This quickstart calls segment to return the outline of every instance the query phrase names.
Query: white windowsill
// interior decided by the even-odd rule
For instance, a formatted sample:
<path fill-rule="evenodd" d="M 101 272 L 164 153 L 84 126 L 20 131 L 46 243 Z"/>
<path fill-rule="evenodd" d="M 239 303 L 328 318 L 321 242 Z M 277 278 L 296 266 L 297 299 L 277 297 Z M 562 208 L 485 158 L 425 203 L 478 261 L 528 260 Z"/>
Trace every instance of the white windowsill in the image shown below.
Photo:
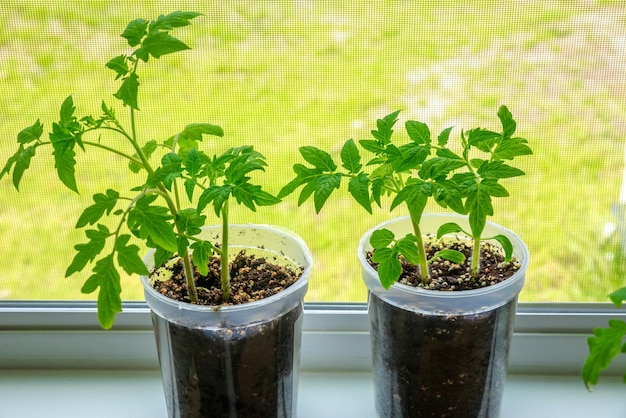
<path fill-rule="evenodd" d="M 61 417 L 166 417 L 165 407 L 149 313 L 144 303 L 128 304 L 111 331 L 100 330 L 95 319 L 95 310 L 92 304 L 17 303 L 0 301 L 0 418 Z M 531 417 L 626 417 L 625 386 L 619 377 L 626 369 L 626 360 L 620 359 L 603 375 L 597 388 L 590 395 L 584 387 L 579 372 L 587 353 L 586 339 L 594 327 L 606 326 L 609 318 L 626 318 L 626 312 L 607 305 L 520 305 L 509 362 L 509 374 L 504 394 L 502 418 Z M 309 305 L 305 310 L 304 330 L 301 359 L 301 374 L 298 405 L 300 417 L 348 418 L 375 417 L 370 369 L 369 338 L 367 331 L 367 315 L 363 305 L 321 306 Z"/>
<path fill-rule="evenodd" d="M 42 371 L 6 370 L 0 372 L 0 417 L 5 418 L 101 418 L 167 418 L 159 371 L 111 371 L 97 370 L 87 371 L 65 370 Z M 623 418 L 626 414 L 626 404 L 623 400 L 626 389 L 618 378 L 605 378 L 593 393 L 586 392 L 579 377 L 556 377 L 512 375 L 508 379 L 505 389 L 501 418 L 581 417 Z M 298 418 L 375 418 L 371 377 L 368 373 L 320 373 L 306 372 L 301 375 L 298 405 Z"/>

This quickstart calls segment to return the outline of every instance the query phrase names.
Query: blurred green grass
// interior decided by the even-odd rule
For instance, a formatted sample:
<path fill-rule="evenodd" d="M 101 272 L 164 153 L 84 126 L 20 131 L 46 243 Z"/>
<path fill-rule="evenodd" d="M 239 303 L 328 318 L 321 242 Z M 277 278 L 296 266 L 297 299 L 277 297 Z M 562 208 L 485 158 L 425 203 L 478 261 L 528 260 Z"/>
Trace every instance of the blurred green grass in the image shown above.
<path fill-rule="evenodd" d="M 519 233 L 530 248 L 531 262 L 522 301 L 599 301 L 624 281 L 619 269 L 599 268 L 611 255 L 602 244 L 604 225 L 614 220 L 610 205 L 618 199 L 622 178 L 625 119 L 626 10 L 617 2 L 554 1 L 536 2 L 501 1 L 349 2 L 281 1 L 253 2 L 181 1 L 174 7 L 168 2 L 87 1 L 83 2 L 14 0 L 0 5 L 0 156 L 2 164 L 13 153 L 16 133 L 41 117 L 48 127 L 64 98 L 73 93 L 79 114 L 99 113 L 101 99 L 125 113 L 111 95 L 118 88 L 104 63 L 128 47 L 119 35 L 129 21 L 137 17 L 149 19 L 181 8 L 206 14 L 175 33 L 193 49 L 149 64 L 141 71 L 138 128 L 145 140 L 167 138 L 191 122 L 219 123 L 226 132 L 224 139 L 206 142 L 218 152 L 236 144 L 253 144 L 270 162 L 267 178 L 269 191 L 277 192 L 291 177 L 291 165 L 299 160 L 297 147 L 311 144 L 338 153 L 345 140 L 366 138 L 378 118 L 402 108 L 401 118 L 425 121 L 437 132 L 449 126 L 464 127 L 498 128 L 496 114 L 499 104 L 506 104 L 518 122 L 518 134 L 529 139 L 536 155 L 519 162 L 528 175 L 508 182 L 512 198 L 497 202 L 494 220 Z M 72 229 L 76 219 L 93 194 L 111 185 L 125 188 L 125 163 L 78 155 L 79 199 L 56 181 L 51 157 L 42 155 L 34 159 L 30 170 L 47 170 L 51 177 L 44 183 L 27 171 L 18 194 L 7 177 L 0 182 L 0 269 L 0 299 L 86 299 L 78 290 L 87 275 L 64 278 L 65 269 L 73 257 L 73 246 L 83 240 L 82 232 Z M 366 295 L 355 254 L 355 245 L 363 232 L 388 217 L 383 210 L 370 217 L 342 191 L 317 216 L 309 203 L 298 209 L 295 195 L 273 208 L 262 208 L 255 214 L 233 210 L 232 221 L 276 224 L 294 230 L 309 243 L 316 260 L 308 301 L 365 301 Z M 126 300 L 143 298 L 137 278 L 124 278 Z"/>

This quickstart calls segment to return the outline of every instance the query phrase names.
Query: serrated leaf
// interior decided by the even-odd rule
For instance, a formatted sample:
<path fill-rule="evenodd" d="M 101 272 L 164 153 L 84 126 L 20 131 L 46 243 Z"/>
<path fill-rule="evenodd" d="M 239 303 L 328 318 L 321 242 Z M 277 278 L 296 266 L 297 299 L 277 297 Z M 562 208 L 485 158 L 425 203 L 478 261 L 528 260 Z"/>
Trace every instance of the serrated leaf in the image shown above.
<path fill-rule="evenodd" d="M 471 130 L 467 132 L 467 140 L 469 146 L 474 146 L 478 148 L 482 151 L 489 152 L 489 151 L 495 140 L 499 139 L 502 136 L 499 133 L 484 129 L 478 128 Z"/>
<path fill-rule="evenodd" d="M 397 121 L 397 117 L 400 113 L 400 109 L 387 115 L 383 118 L 377 120 L 377 126 L 378 130 L 372 130 L 371 132 L 372 136 L 378 140 L 381 145 L 386 145 L 390 143 L 392 135 L 394 131 L 392 129 Z"/>
<path fill-rule="evenodd" d="M 398 240 L 395 247 L 399 254 L 400 254 L 409 262 L 416 265 L 420 263 L 421 259 L 417 245 L 416 246 L 417 241 L 414 236 L 410 234 L 399 240 Z"/>
<path fill-rule="evenodd" d="M 389 230 L 385 229 L 381 229 L 373 232 L 371 236 L 369 241 L 373 248 L 376 249 L 386 248 L 394 241 L 395 237 L 394 233 Z"/>
<path fill-rule="evenodd" d="M 488 179 L 498 179 L 509 178 L 523 175 L 525 174 L 522 170 L 509 166 L 500 160 L 496 161 L 486 162 L 480 166 L 478 170 L 478 174 L 483 178 Z"/>
<path fill-rule="evenodd" d="M 493 159 L 497 160 L 502 159 L 511 160 L 519 156 L 530 155 L 534 154 L 528 145 L 526 140 L 522 138 L 510 138 L 500 142 L 496 148 L 493 153 Z"/>
<path fill-rule="evenodd" d="M 429 127 L 424 123 L 416 121 L 406 121 L 405 126 L 406 130 L 411 140 L 418 144 L 423 145 L 431 145 L 431 133 Z"/>
<path fill-rule="evenodd" d="M 173 230 L 173 225 L 169 222 L 172 218 L 168 209 L 164 207 L 153 205 L 152 204 L 156 197 L 152 196 L 145 196 L 138 200 L 128 214 L 127 223 L 130 230 L 137 230 L 140 238 L 145 239 L 149 238 L 157 245 L 169 251 L 177 251 L 176 237 Z"/>
<path fill-rule="evenodd" d="M 400 158 L 393 158 L 393 169 L 397 172 L 407 171 L 419 168 L 430 155 L 430 146 L 419 145 L 415 143 L 409 143 L 398 148 L 401 154 Z"/>
<path fill-rule="evenodd" d="M 480 184 L 481 190 L 486 193 L 493 197 L 505 197 L 509 196 L 508 191 L 501 185 L 497 183 L 497 180 L 491 179 L 485 179 Z"/>
<path fill-rule="evenodd" d="M 140 48 L 135 51 L 135 55 L 140 59 L 147 62 L 149 55 L 157 59 L 164 55 L 190 49 L 185 43 L 165 32 L 158 32 L 154 33 L 151 33 L 144 39 Z"/>
<path fill-rule="evenodd" d="M 233 198 L 234 196 L 238 203 L 243 204 L 253 211 L 256 211 L 256 206 L 268 206 L 279 203 L 281 200 L 262 190 L 261 186 L 255 185 L 248 183 L 243 183 L 232 188 L 232 192 Z"/>
<path fill-rule="evenodd" d="M 84 293 L 91 293 L 100 287 L 97 304 L 98 310 L 98 319 L 103 329 L 110 329 L 114 322 L 115 315 L 122 311 L 120 277 L 113 260 L 113 253 L 111 255 L 99 260 L 93 270 L 94 274 L 86 281 L 81 290 Z"/>
<path fill-rule="evenodd" d="M 203 212 L 206 207 L 209 203 L 212 203 L 216 214 L 219 218 L 224 202 L 230 197 L 232 190 L 232 186 L 228 185 L 224 185 L 220 186 L 214 185 L 204 190 L 199 199 L 197 208 L 199 213 Z"/>
<path fill-rule="evenodd" d="M 75 228 L 82 228 L 88 224 L 92 225 L 99 221 L 105 213 L 109 215 L 116 205 L 119 197 L 119 193 L 111 189 L 107 189 L 106 194 L 98 193 L 93 196 L 94 204 L 85 209 L 77 221 Z"/>
<path fill-rule="evenodd" d="M 205 224 L 206 216 L 199 214 L 195 208 L 188 208 L 180 210 L 177 214 L 176 219 L 176 224 L 179 229 L 185 234 L 193 236 L 199 234 L 201 231 L 201 227 Z"/>
<path fill-rule="evenodd" d="M 390 210 L 394 209 L 403 202 L 405 202 L 409 205 L 417 204 L 416 208 L 421 207 L 422 202 L 425 206 L 427 198 L 431 195 L 431 187 L 428 183 L 418 180 L 406 185 L 396 196 L 392 202 Z"/>
<path fill-rule="evenodd" d="M 180 134 L 181 137 L 191 139 L 197 141 L 202 141 L 202 135 L 208 135 L 220 137 L 224 137 L 224 131 L 220 126 L 206 123 L 195 123 L 187 125 L 184 129 Z"/>
<path fill-rule="evenodd" d="M 37 145 L 32 145 L 26 148 L 21 143 L 18 151 L 8 160 L 7 164 L 0 175 L 0 179 L 6 172 L 10 171 L 10 166 L 14 163 L 12 180 L 14 187 L 19 191 L 19 186 L 24 173 L 30 166 L 30 162 L 36 151 Z"/>
<path fill-rule="evenodd" d="M 18 133 L 17 138 L 17 142 L 21 144 L 27 144 L 34 141 L 39 140 L 39 139 L 43 133 L 43 126 L 38 118 L 34 124 L 30 126 L 25 128 Z"/>
<path fill-rule="evenodd" d="M 146 20 L 139 18 L 134 20 L 129 23 L 124 31 L 121 36 L 127 39 L 128 43 L 132 48 L 140 44 L 142 39 L 147 33 L 147 29 L 149 22 Z"/>
<path fill-rule="evenodd" d="M 617 307 L 621 307 L 624 300 L 626 300 L 626 287 L 624 287 L 612 292 L 609 296 L 609 297 L 613 304 L 617 306 Z"/>
<path fill-rule="evenodd" d="M 461 167 L 465 166 L 465 162 L 458 159 L 452 159 L 441 157 L 435 157 L 425 161 L 419 171 L 420 178 L 425 179 L 441 180 L 447 177 L 449 173 Z"/>
<path fill-rule="evenodd" d="M 612 360 L 621 352 L 622 342 L 626 333 L 626 322 L 613 319 L 609 321 L 609 328 L 595 328 L 593 332 L 594 336 L 587 339 L 589 350 L 589 354 L 583 366 L 582 373 L 583 380 L 587 388 L 590 389 L 591 385 L 597 385 L 601 371 L 609 367 Z"/>
<path fill-rule="evenodd" d="M 136 110 L 139 110 L 138 105 L 138 86 L 139 88 L 138 76 L 133 73 L 123 79 L 122 85 L 119 89 L 113 96 L 122 101 L 125 105 L 130 107 Z"/>
<path fill-rule="evenodd" d="M 364 149 L 377 155 L 385 151 L 385 147 L 380 145 L 377 141 L 371 140 L 359 140 L 359 143 Z"/>
<path fill-rule="evenodd" d="M 100 254 L 104 247 L 107 239 L 110 235 L 110 233 L 106 227 L 99 225 L 99 229 L 95 230 L 94 229 L 84 231 L 88 239 L 89 237 L 89 242 L 82 244 L 78 244 L 74 247 L 77 252 L 75 255 L 73 260 L 66 270 L 65 277 L 68 277 L 72 274 L 83 270 L 88 263 L 94 260 L 96 256 Z"/>
<path fill-rule="evenodd" d="M 516 123 L 512 116 L 511 112 L 509 110 L 506 106 L 502 105 L 499 109 L 497 113 L 502 125 L 503 129 L 503 133 L 504 137 L 510 137 L 515 132 L 516 128 Z"/>
<path fill-rule="evenodd" d="M 342 165 L 349 173 L 354 174 L 358 173 L 362 169 L 361 158 L 358 149 L 354 141 L 351 139 L 346 142 L 342 148 L 340 155 L 342 161 Z"/>
<path fill-rule="evenodd" d="M 436 236 L 438 238 L 436 239 L 440 239 L 444 236 L 449 234 L 464 233 L 466 232 L 456 223 L 452 222 L 443 224 L 438 228 Z"/>
<path fill-rule="evenodd" d="M 473 237 L 480 237 L 486 224 L 486 218 L 493 215 L 493 208 L 491 202 L 491 197 L 484 188 L 479 185 L 475 189 L 474 193 L 468 196 L 466 202 L 466 207 L 469 214 L 469 221 L 472 234 Z"/>
<path fill-rule="evenodd" d="M 63 102 L 61 106 L 59 114 L 60 118 L 60 124 L 63 125 L 73 121 L 74 119 L 75 106 L 74 105 L 72 96 L 70 94 Z"/>
<path fill-rule="evenodd" d="M 315 182 L 314 205 L 317 213 L 319 213 L 321 209 L 333 191 L 339 188 L 340 186 L 342 175 L 338 173 L 334 174 L 328 174 L 320 175 Z"/>
<path fill-rule="evenodd" d="M 199 274 L 206 276 L 208 273 L 208 266 L 209 258 L 213 252 L 213 246 L 209 242 L 205 241 L 195 241 L 190 247 L 193 251 L 193 264 L 198 270 Z"/>
<path fill-rule="evenodd" d="M 369 187 L 369 179 L 366 173 L 361 173 L 357 176 L 351 178 L 348 184 L 348 190 L 353 197 L 356 201 L 358 203 L 371 214 L 372 212 L 371 203 L 370 199 L 368 185 Z"/>
<path fill-rule="evenodd" d="M 169 251 L 164 249 L 157 246 L 156 246 L 154 254 L 154 262 L 155 266 L 161 266 L 173 257 L 174 253 L 173 251 Z"/>
<path fill-rule="evenodd" d="M 438 135 L 438 137 L 437 141 L 439 146 L 442 147 L 446 146 L 449 140 L 449 137 L 451 132 L 453 128 L 449 127 L 445 129 Z M 450 151 L 448 150 L 444 148 L 444 150 Z"/>
<path fill-rule="evenodd" d="M 119 265 L 129 274 L 149 275 L 149 272 L 139 255 L 139 247 L 136 245 L 127 245 L 131 235 L 122 234 L 118 236 L 115 245 L 115 249 L 118 255 L 117 260 Z"/>
<path fill-rule="evenodd" d="M 75 177 L 75 167 L 76 163 L 75 158 L 75 152 L 70 148 L 61 151 L 55 148 L 53 154 L 55 161 L 55 167 L 57 171 L 57 174 L 62 183 L 71 190 L 78 193 L 78 190 Z"/>
<path fill-rule="evenodd" d="M 465 260 L 465 255 L 462 253 L 458 251 L 449 249 L 445 249 L 435 253 L 434 257 L 438 257 L 443 259 L 448 260 L 454 263 L 459 264 L 463 263 Z"/>
<path fill-rule="evenodd" d="M 158 146 L 157 142 L 155 140 L 151 140 L 146 142 L 142 148 L 142 151 L 147 160 L 149 159 L 154 152 Z M 135 173 L 139 172 L 143 169 L 143 165 L 131 161 L 129 164 L 129 169 Z M 134 157 L 138 158 L 138 154 L 135 154 Z"/>
<path fill-rule="evenodd" d="M 173 28 L 186 26 L 192 24 L 188 21 L 203 14 L 195 12 L 189 12 L 177 11 L 166 15 L 160 15 L 157 20 L 150 23 L 150 31 L 165 30 L 165 31 L 173 29 Z"/>
<path fill-rule="evenodd" d="M 377 272 L 382 286 L 386 289 L 389 289 L 399 278 L 402 272 L 402 266 L 396 252 L 389 248 L 382 248 L 375 251 L 372 256 L 372 261 L 378 264 Z"/>
<path fill-rule="evenodd" d="M 104 66 L 112 70 L 116 73 L 116 80 L 128 74 L 130 71 L 126 62 L 126 55 L 120 55 L 108 61 Z"/>
<path fill-rule="evenodd" d="M 337 167 L 332 158 L 327 152 L 315 147 L 311 146 L 305 146 L 298 148 L 301 154 L 304 159 L 315 167 L 325 172 L 334 172 L 337 168 Z"/>

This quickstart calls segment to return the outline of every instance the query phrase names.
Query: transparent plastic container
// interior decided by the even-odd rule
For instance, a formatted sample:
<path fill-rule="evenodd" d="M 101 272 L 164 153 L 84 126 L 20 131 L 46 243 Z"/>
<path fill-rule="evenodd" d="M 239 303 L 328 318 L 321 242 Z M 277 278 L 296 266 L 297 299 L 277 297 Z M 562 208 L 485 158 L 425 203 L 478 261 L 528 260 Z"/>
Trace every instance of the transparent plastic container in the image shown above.
<path fill-rule="evenodd" d="M 494 223 L 487 222 L 483 236 L 506 235 L 513 244 L 514 255 L 522 266 L 513 276 L 498 284 L 481 289 L 461 291 L 435 291 L 395 283 L 388 291 L 381 286 L 376 270 L 367 263 L 366 252 L 371 250 L 369 239 L 374 231 L 382 228 L 391 229 L 399 238 L 413 231 L 410 217 L 401 217 L 379 224 L 363 236 L 358 247 L 358 256 L 362 266 L 364 280 L 369 290 L 369 313 L 376 409 L 381 417 L 405 418 L 410 417 L 498 417 L 500 409 L 518 296 L 523 286 L 529 259 L 527 248 L 516 234 Z M 423 234 L 435 234 L 440 225 L 454 221 L 469 231 L 468 218 L 454 214 L 424 214 L 420 225 Z"/>
<path fill-rule="evenodd" d="M 312 257 L 304 241 L 290 231 L 264 225 L 231 225 L 229 231 L 231 254 L 235 255 L 242 249 L 273 262 L 302 267 L 304 272 L 298 281 L 280 293 L 256 302 L 222 307 L 199 306 L 172 300 L 153 290 L 147 277 L 142 278 L 146 300 L 151 310 L 169 418 L 238 417 L 291 417 L 296 415 L 298 376 L 302 327 L 303 299 L 306 293 L 312 264 Z M 221 234 L 221 225 L 203 229 L 202 238 L 218 241 Z M 149 269 L 154 266 L 151 252 L 145 260 Z"/>

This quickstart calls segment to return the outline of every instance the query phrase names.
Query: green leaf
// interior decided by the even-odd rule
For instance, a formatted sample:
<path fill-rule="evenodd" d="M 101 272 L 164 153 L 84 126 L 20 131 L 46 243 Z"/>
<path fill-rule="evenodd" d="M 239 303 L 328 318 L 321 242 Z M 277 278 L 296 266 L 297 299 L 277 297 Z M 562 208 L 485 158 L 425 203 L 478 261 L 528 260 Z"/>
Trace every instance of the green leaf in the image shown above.
<path fill-rule="evenodd" d="M 317 169 L 312 169 L 305 166 L 301 164 L 294 164 L 293 169 L 297 176 L 281 189 L 277 196 L 279 198 L 283 198 L 292 193 L 301 186 L 305 184 L 314 184 L 318 177 L 322 174 L 321 170 Z"/>
<path fill-rule="evenodd" d="M 106 194 L 98 193 L 93 196 L 94 204 L 86 208 L 81 215 L 78 220 L 75 228 L 82 228 L 88 224 L 92 225 L 99 221 L 105 213 L 109 215 L 116 205 L 119 197 L 119 193 L 111 189 L 107 189 Z"/>
<path fill-rule="evenodd" d="M 142 39 L 147 33 L 147 29 L 149 22 L 143 19 L 138 18 L 134 20 L 129 23 L 124 31 L 121 36 L 127 39 L 128 43 L 132 48 L 140 44 Z"/>
<path fill-rule="evenodd" d="M 391 137 L 394 131 L 392 129 L 397 121 L 397 117 L 400 113 L 400 109 L 387 115 L 383 118 L 377 120 L 377 126 L 378 130 L 372 130 L 371 132 L 372 136 L 378 140 L 380 145 L 388 145 L 391 141 Z"/>
<path fill-rule="evenodd" d="M 410 138 L 416 143 L 422 145 L 431 145 L 431 133 L 429 127 L 424 123 L 416 121 L 406 121 L 405 126 L 406 130 Z"/>
<path fill-rule="evenodd" d="M 419 145 L 412 142 L 404 145 L 399 148 L 401 155 L 399 158 L 393 160 L 393 169 L 397 172 L 401 172 L 419 168 L 430 155 L 430 146 Z"/>
<path fill-rule="evenodd" d="M 115 80 L 116 80 L 128 74 L 130 71 L 126 61 L 127 57 L 124 55 L 120 55 L 108 61 L 105 66 L 110 69 L 116 72 L 116 76 Z"/>
<path fill-rule="evenodd" d="M 64 185 L 74 192 L 78 193 L 78 190 L 75 177 L 75 152 L 70 148 L 63 150 L 58 150 L 55 146 L 55 150 L 53 153 L 55 160 L 55 166 L 59 178 Z"/>
<path fill-rule="evenodd" d="M 626 322 L 613 319 L 609 321 L 609 328 L 595 328 L 593 332 L 594 336 L 587 339 L 589 350 L 589 354 L 583 366 L 582 373 L 583 380 L 587 388 L 590 389 L 591 385 L 597 385 L 601 371 L 609 367 L 612 360 L 621 352 L 623 339 L 626 334 Z"/>
<path fill-rule="evenodd" d="M 163 30 L 167 31 L 177 27 L 181 27 L 186 26 L 192 24 L 188 21 L 203 14 L 195 12 L 189 12 L 177 11 L 166 15 L 160 15 L 157 20 L 150 23 L 150 31 L 153 32 L 159 30 Z"/>
<path fill-rule="evenodd" d="M 386 248 L 394 241 L 395 237 L 394 233 L 389 230 L 385 229 L 381 229 L 373 232 L 371 236 L 369 241 L 373 248 L 376 249 Z"/>
<path fill-rule="evenodd" d="M 278 199 L 272 195 L 262 190 L 261 186 L 255 185 L 248 183 L 243 183 L 232 188 L 232 196 L 235 197 L 238 203 L 241 203 L 253 211 L 256 211 L 256 205 L 261 206 L 268 206 L 276 204 L 280 202 L 280 199 Z"/>
<path fill-rule="evenodd" d="M 491 197 L 485 188 L 477 185 L 473 194 L 468 196 L 466 202 L 466 207 L 469 214 L 469 222 L 473 237 L 480 237 L 486 224 L 486 218 L 493 215 L 493 208 L 491 202 Z"/>
<path fill-rule="evenodd" d="M 107 239 L 111 234 L 104 225 L 99 225 L 97 230 L 92 229 L 84 231 L 87 237 L 90 241 L 84 244 L 79 244 L 74 247 L 77 252 L 75 255 L 73 260 L 66 270 L 65 277 L 67 277 L 76 272 L 82 271 L 89 262 L 93 261 L 96 256 L 100 254 L 104 247 Z"/>
<path fill-rule="evenodd" d="M 193 178 L 197 176 L 200 171 L 202 167 L 202 159 L 198 150 L 194 148 L 189 151 L 185 160 L 185 171 Z"/>
<path fill-rule="evenodd" d="M 467 132 L 468 138 L 468 145 L 476 147 L 482 151 L 486 152 L 490 152 L 491 148 L 497 139 L 501 138 L 501 134 L 495 132 L 480 128 L 476 128 L 471 130 Z"/>
<path fill-rule="evenodd" d="M 155 244 L 164 249 L 171 251 L 176 251 L 177 245 L 172 223 L 168 222 L 173 218 L 166 207 L 156 206 L 151 205 L 157 196 L 144 196 L 138 200 L 128 214 L 127 223 L 130 230 L 137 230 L 140 238 L 145 239 L 151 239 Z"/>
<path fill-rule="evenodd" d="M 348 189 L 351 194 L 356 201 L 371 214 L 372 212 L 371 204 L 368 187 L 369 185 L 369 179 L 366 173 L 361 173 L 357 176 L 351 178 L 348 184 Z"/>
<path fill-rule="evenodd" d="M 117 260 L 119 265 L 129 274 L 149 275 L 149 272 L 139 255 L 139 247 L 135 245 L 127 245 L 130 238 L 130 235 L 123 234 L 118 236 L 115 243 L 115 249 L 117 252 L 118 256 Z"/>
<path fill-rule="evenodd" d="M 417 240 L 414 235 L 410 234 L 401 239 L 397 241 L 395 248 L 407 261 L 411 263 L 416 265 L 420 263 L 421 259 L 418 248 L 417 244 Z"/>
<path fill-rule="evenodd" d="M 520 138 L 510 138 L 500 142 L 496 148 L 493 153 L 493 159 L 497 160 L 502 159 L 511 160 L 518 156 L 530 155 L 534 154 L 530 148 L 527 144 L 527 140 Z"/>
<path fill-rule="evenodd" d="M 440 157 L 434 157 L 424 162 L 419 172 L 420 179 L 443 179 L 451 172 L 466 165 L 463 160 Z"/>
<path fill-rule="evenodd" d="M 338 173 L 334 174 L 328 174 L 320 175 L 315 183 L 314 204 L 317 213 L 319 213 L 321 209 L 333 191 L 339 188 L 340 186 L 342 175 Z"/>
<path fill-rule="evenodd" d="M 130 107 L 136 110 L 139 110 L 138 105 L 138 90 L 139 84 L 137 75 L 132 72 L 129 76 L 124 78 L 121 86 L 118 91 L 113 96 L 122 101 L 125 105 Z"/>
<path fill-rule="evenodd" d="M 224 185 L 220 186 L 214 185 L 204 190 L 199 199 L 197 208 L 199 213 L 203 211 L 209 203 L 212 203 L 216 214 L 219 218 L 224 202 L 230 197 L 233 187 L 230 185 Z"/>
<path fill-rule="evenodd" d="M 198 270 L 199 274 L 206 276 L 208 273 L 208 266 L 209 258 L 213 252 L 213 248 L 212 244 L 206 241 L 195 241 L 190 247 L 193 251 L 193 264 Z"/>
<path fill-rule="evenodd" d="M 502 125 L 504 137 L 508 137 L 512 136 L 516 129 L 516 123 L 512 116 L 511 112 L 509 110 L 506 106 L 502 105 L 499 109 L 497 113 Z"/>
<path fill-rule="evenodd" d="M 8 161 L 7 164 L 0 175 L 0 179 L 4 174 L 9 172 L 11 166 L 14 163 L 12 180 L 15 188 L 19 191 L 19 186 L 24 173 L 30 166 L 30 162 L 36 151 L 37 145 L 32 145 L 26 148 L 21 143 L 18 150 Z"/>
<path fill-rule="evenodd" d="M 505 253 L 505 261 L 509 262 L 511 260 L 513 252 L 513 246 L 510 240 L 504 235 L 499 234 L 493 237 L 501 246 Z"/>
<path fill-rule="evenodd" d="M 498 179 L 509 178 L 523 175 L 525 174 L 522 170 L 509 166 L 500 160 L 496 161 L 486 162 L 479 167 L 478 173 L 482 178 L 487 179 Z"/>
<path fill-rule="evenodd" d="M 328 153 L 318 148 L 311 146 L 304 146 L 299 148 L 299 150 L 304 159 L 315 167 L 325 172 L 334 172 L 337 168 L 337 167 L 332 158 Z"/>
<path fill-rule="evenodd" d="M 379 142 L 372 140 L 359 140 L 359 144 L 366 150 L 375 154 L 378 155 L 383 152 L 384 152 L 385 148 L 385 147 L 380 145 Z"/>
<path fill-rule="evenodd" d="M 174 253 L 173 251 L 169 251 L 164 249 L 157 246 L 156 246 L 154 254 L 154 262 L 155 266 L 161 266 L 173 257 Z"/>
<path fill-rule="evenodd" d="M 165 32 L 159 32 L 155 33 L 151 33 L 143 40 L 141 48 L 135 51 L 135 55 L 140 59 L 147 62 L 149 58 L 148 55 L 150 55 L 157 59 L 164 55 L 170 54 L 184 50 L 190 49 L 185 43 Z"/>
<path fill-rule="evenodd" d="M 491 179 L 485 179 L 480 184 L 481 190 L 486 193 L 493 197 L 505 197 L 510 196 L 508 192 L 504 187 L 497 183 L 497 180 Z"/>
<path fill-rule="evenodd" d="M 407 205 L 412 206 L 421 213 L 426 204 L 428 198 L 431 194 L 432 187 L 427 183 L 420 180 L 416 180 L 411 183 L 407 184 L 396 196 L 392 202 L 390 210 L 394 209 L 403 202 L 407 202 Z"/>
<path fill-rule="evenodd" d="M 73 121 L 74 119 L 75 106 L 74 105 L 72 96 L 70 94 L 63 102 L 60 109 L 60 125 L 64 125 Z"/>
<path fill-rule="evenodd" d="M 206 123 L 195 123 L 187 125 L 184 129 L 180 134 L 180 138 L 181 137 L 198 141 L 202 140 L 202 135 L 208 135 L 220 137 L 224 137 L 224 130 L 219 126 Z"/>
<path fill-rule="evenodd" d="M 346 142 L 342 148 L 340 156 L 342 161 L 342 165 L 349 173 L 354 174 L 358 173 L 362 169 L 361 158 L 358 149 L 354 141 L 351 139 Z"/>
<path fill-rule="evenodd" d="M 437 257 L 447 260 L 448 260 L 454 263 L 459 264 L 463 263 L 465 260 L 465 255 L 462 253 L 458 251 L 449 249 L 445 249 L 435 253 L 434 258 Z"/>
<path fill-rule="evenodd" d="M 110 329 L 113 324 L 115 315 L 122 311 L 121 296 L 120 298 L 121 290 L 120 277 L 115 267 L 113 259 L 113 253 L 97 262 L 93 270 L 94 274 L 88 278 L 81 290 L 82 293 L 92 293 L 99 287 L 99 291 L 97 304 L 98 310 L 98 319 L 103 329 Z"/>
<path fill-rule="evenodd" d="M 441 148 L 442 147 L 446 146 L 449 140 L 449 136 L 453 128 L 449 127 L 445 129 L 438 135 L 438 144 Z M 446 149 L 445 149 L 443 150 L 450 151 Z"/>
<path fill-rule="evenodd" d="M 453 234 L 460 233 L 460 232 L 465 233 L 465 232 L 457 223 L 451 222 L 443 224 L 438 228 L 436 236 L 437 236 L 437 239 L 441 239 L 444 236 L 449 234 Z"/>
<path fill-rule="evenodd" d="M 157 142 L 155 140 L 151 140 L 146 142 L 142 148 L 142 151 L 147 160 L 149 159 L 154 152 L 158 146 Z M 135 173 L 139 172 L 143 169 L 143 165 L 138 164 L 132 161 L 129 164 L 129 169 Z M 137 154 L 135 154 L 134 157 L 139 158 Z"/>
<path fill-rule="evenodd" d="M 193 236 L 199 234 L 201 231 L 201 227 L 205 224 L 206 216 L 199 214 L 195 208 L 188 208 L 180 210 L 177 214 L 176 219 L 176 224 L 179 229 L 185 234 Z"/>
<path fill-rule="evenodd" d="M 626 300 L 626 287 L 624 287 L 612 292 L 609 296 L 609 297 L 613 304 L 617 306 L 617 307 L 621 307 L 624 300 Z"/>
<path fill-rule="evenodd" d="M 43 133 L 43 126 L 39 119 L 31 126 L 25 128 L 19 132 L 17 138 L 17 142 L 21 144 L 27 144 L 34 141 L 39 140 L 39 139 Z"/>
<path fill-rule="evenodd" d="M 397 256 L 397 252 L 389 248 L 383 248 L 375 250 L 372 256 L 372 260 L 374 263 L 378 263 L 378 273 L 381 284 L 385 289 L 389 289 L 399 278 L 402 272 L 402 266 L 400 261 Z"/>

